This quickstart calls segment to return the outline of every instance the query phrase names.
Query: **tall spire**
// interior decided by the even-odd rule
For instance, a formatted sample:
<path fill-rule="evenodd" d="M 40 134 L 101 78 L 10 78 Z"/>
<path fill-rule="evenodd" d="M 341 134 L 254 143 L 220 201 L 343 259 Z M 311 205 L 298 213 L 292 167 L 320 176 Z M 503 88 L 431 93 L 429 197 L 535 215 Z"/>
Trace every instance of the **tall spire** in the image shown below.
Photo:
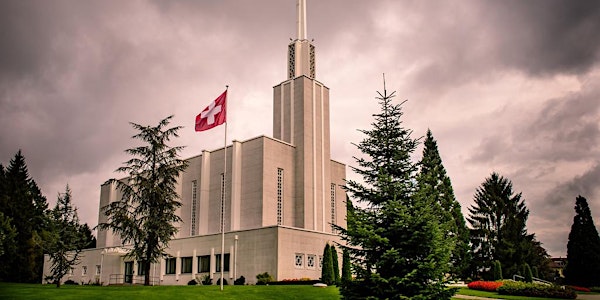
<path fill-rule="evenodd" d="M 306 0 L 298 0 L 297 3 L 297 39 L 300 40 L 306 40 L 307 38 L 306 15 Z"/>
<path fill-rule="evenodd" d="M 293 40 L 288 46 L 288 80 L 300 76 L 305 76 L 315 79 L 315 48 L 307 38 L 306 5 L 306 0 L 297 0 L 297 39 Z"/>

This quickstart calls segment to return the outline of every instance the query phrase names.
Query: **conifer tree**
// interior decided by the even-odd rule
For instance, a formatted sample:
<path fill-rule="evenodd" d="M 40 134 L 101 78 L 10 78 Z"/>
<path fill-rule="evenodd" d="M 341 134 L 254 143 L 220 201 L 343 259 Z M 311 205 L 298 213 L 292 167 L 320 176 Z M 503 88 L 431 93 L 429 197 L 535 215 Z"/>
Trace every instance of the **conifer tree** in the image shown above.
<path fill-rule="evenodd" d="M 6 218 L 10 218 L 12 226 L 16 229 L 15 246 L 14 253 L 5 255 L 5 260 L 0 265 L 0 280 L 5 281 L 37 283 L 41 281 L 43 269 L 43 254 L 41 237 L 48 224 L 47 215 L 48 204 L 36 182 L 30 177 L 23 153 L 19 150 L 11 160 L 7 168 L 2 168 L 0 179 L 0 210 Z"/>
<path fill-rule="evenodd" d="M 422 197 L 431 197 L 430 201 L 437 203 L 441 209 L 439 214 L 440 222 L 444 229 L 444 238 L 449 239 L 454 247 L 451 253 L 451 265 L 450 274 L 456 278 L 466 279 L 470 260 L 469 253 L 469 233 L 461 209 L 460 203 L 456 200 L 450 179 L 443 165 L 438 149 L 437 142 L 434 138 L 431 130 L 428 130 L 424 144 L 423 155 L 419 164 L 420 168 L 418 179 L 419 192 Z"/>
<path fill-rule="evenodd" d="M 330 285 L 334 284 L 335 278 L 333 268 L 333 263 L 332 259 L 331 248 L 329 244 L 326 244 L 326 245 L 323 252 L 323 261 L 322 270 L 321 281 L 326 284 Z"/>
<path fill-rule="evenodd" d="M 594 223 L 586 198 L 579 196 L 576 199 L 575 209 L 576 214 L 569 234 L 567 248 L 567 265 L 565 271 L 565 279 L 568 284 L 586 287 L 600 286 L 600 256 L 600 237 Z"/>
<path fill-rule="evenodd" d="M 170 147 L 167 143 L 174 137 L 178 137 L 179 126 L 166 128 L 173 116 L 169 116 L 159 122 L 157 126 L 143 126 L 131 122 L 132 127 L 140 132 L 132 137 L 141 140 L 146 144 L 125 151 L 133 157 L 116 171 L 126 173 L 129 177 L 123 180 L 111 179 L 105 183 L 114 185 L 122 194 L 122 198 L 102 208 L 103 212 L 108 218 L 108 222 L 99 224 L 98 227 L 103 230 L 111 229 L 120 236 L 125 244 L 132 243 L 133 249 L 129 255 L 142 263 L 145 275 L 144 284 L 150 286 L 151 263 L 157 262 L 164 255 L 169 242 L 179 230 L 174 224 L 182 220 L 175 212 L 181 205 L 176 188 L 177 179 L 187 166 L 187 162 L 179 158 L 179 152 L 184 148 L 180 146 Z"/>
<path fill-rule="evenodd" d="M 341 281 L 342 284 L 348 281 L 352 281 L 352 275 L 351 266 L 350 255 L 347 249 L 344 249 L 343 252 Z"/>
<path fill-rule="evenodd" d="M 64 194 L 58 196 L 57 202 L 50 214 L 50 229 L 48 232 L 48 237 L 44 247 L 50 258 L 51 264 L 50 268 L 51 274 L 45 278 L 55 283 L 57 287 L 60 287 L 62 278 L 70 272 L 71 268 L 79 262 L 81 250 L 87 244 L 86 237 L 80 229 L 79 219 L 77 214 L 77 210 L 72 204 L 72 199 L 71 190 L 67 184 Z"/>
<path fill-rule="evenodd" d="M 332 268 L 334 280 L 335 285 L 340 283 L 340 275 L 338 255 L 335 245 L 331 245 L 330 248 L 332 264 Z"/>
<path fill-rule="evenodd" d="M 531 261 L 528 255 L 532 250 L 534 236 L 527 233 L 526 224 L 529 213 L 524 201 L 521 197 L 521 193 L 514 195 L 511 181 L 493 172 L 477 190 L 474 198 L 475 204 L 469 208 L 469 216 L 468 220 L 471 225 L 472 262 L 480 272 L 490 268 L 493 261 L 497 260 L 501 262 L 503 270 L 503 278 L 509 278 L 521 270 L 520 266 Z M 491 277 L 490 273 L 483 276 Z"/>
<path fill-rule="evenodd" d="M 412 131 L 403 127 L 401 119 L 402 113 L 401 104 L 391 103 L 395 93 L 387 94 L 384 84 L 384 92 L 377 97 L 381 106 L 381 111 L 375 115 L 371 130 L 360 130 L 366 136 L 357 146 L 363 156 L 356 159 L 358 166 L 352 169 L 364 180 L 347 182 L 346 189 L 354 199 L 360 203 L 348 216 L 348 229 L 337 228 L 341 232 L 353 260 L 353 266 L 356 273 L 356 280 L 345 282 L 340 292 L 345 299 L 364 299 L 369 297 L 379 299 L 449 299 L 455 290 L 446 289 L 444 282 L 444 275 L 448 270 L 449 254 L 451 246 L 444 237 L 444 230 L 440 228 L 438 215 L 440 206 L 427 197 L 418 196 L 416 181 L 417 165 L 410 160 L 418 144 L 418 140 L 411 138 Z"/>

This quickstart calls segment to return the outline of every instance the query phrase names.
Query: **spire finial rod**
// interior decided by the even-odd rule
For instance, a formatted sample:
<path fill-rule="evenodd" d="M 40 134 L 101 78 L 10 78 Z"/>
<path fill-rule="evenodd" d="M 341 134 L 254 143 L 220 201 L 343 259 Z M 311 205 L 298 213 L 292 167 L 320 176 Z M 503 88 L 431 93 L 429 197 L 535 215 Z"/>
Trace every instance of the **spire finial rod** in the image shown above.
<path fill-rule="evenodd" d="M 306 40 L 307 38 L 306 16 L 306 0 L 297 0 L 297 39 L 300 40 Z"/>

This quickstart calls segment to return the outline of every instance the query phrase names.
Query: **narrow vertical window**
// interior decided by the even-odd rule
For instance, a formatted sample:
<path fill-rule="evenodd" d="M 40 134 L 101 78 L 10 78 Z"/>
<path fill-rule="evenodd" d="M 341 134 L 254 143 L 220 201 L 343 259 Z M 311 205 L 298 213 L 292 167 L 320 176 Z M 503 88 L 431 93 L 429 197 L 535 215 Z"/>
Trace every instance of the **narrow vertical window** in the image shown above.
<path fill-rule="evenodd" d="M 332 230 L 335 228 L 333 227 L 336 223 L 336 185 L 335 183 L 331 183 L 331 207 L 331 220 Z"/>
<path fill-rule="evenodd" d="M 190 235 L 193 236 L 197 235 L 197 224 L 196 220 L 197 212 L 197 180 L 193 180 L 192 183 L 192 197 L 191 218 L 191 230 Z"/>
<path fill-rule="evenodd" d="M 278 168 L 277 171 L 277 225 L 283 225 L 283 181 L 284 171 L 282 168 Z"/>

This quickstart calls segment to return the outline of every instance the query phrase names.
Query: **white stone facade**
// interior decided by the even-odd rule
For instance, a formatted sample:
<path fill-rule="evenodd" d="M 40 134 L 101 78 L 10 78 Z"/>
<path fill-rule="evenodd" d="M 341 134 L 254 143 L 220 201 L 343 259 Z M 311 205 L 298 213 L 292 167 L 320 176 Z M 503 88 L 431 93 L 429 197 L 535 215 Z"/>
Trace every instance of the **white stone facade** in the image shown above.
<path fill-rule="evenodd" d="M 220 222 L 222 187 L 226 188 L 224 205 L 225 233 L 225 278 L 231 285 L 234 279 L 244 276 L 247 283 L 254 283 L 256 274 L 267 272 L 277 280 L 306 278 L 317 279 L 321 276 L 321 261 L 325 243 L 335 244 L 341 241 L 330 225 L 346 226 L 346 196 L 342 187 L 345 183 L 345 165 L 330 159 L 329 100 L 329 89 L 315 79 L 314 46 L 306 39 L 305 2 L 299 0 L 299 38 L 289 43 L 288 79 L 274 87 L 273 112 L 273 138 L 262 136 L 244 141 L 233 141 L 232 145 L 212 151 L 204 151 L 199 155 L 188 159 L 189 166 L 179 179 L 177 188 L 182 205 L 177 212 L 183 221 L 176 225 L 180 230 L 169 244 L 168 257 L 151 266 L 152 284 L 185 285 L 192 279 L 212 278 L 213 285 L 220 278 L 221 228 Z M 98 231 L 97 248 L 84 251 L 80 262 L 65 279 L 83 283 L 121 284 L 144 282 L 138 263 L 125 256 L 127 245 L 123 245 L 120 237 L 109 231 Z M 102 185 L 99 208 L 120 199 L 121 195 L 112 185 Z M 99 223 L 108 221 L 100 208 Z M 49 264 L 46 259 L 44 273 L 49 274 Z M 227 155 L 227 169 L 224 173 L 224 156 Z"/>

